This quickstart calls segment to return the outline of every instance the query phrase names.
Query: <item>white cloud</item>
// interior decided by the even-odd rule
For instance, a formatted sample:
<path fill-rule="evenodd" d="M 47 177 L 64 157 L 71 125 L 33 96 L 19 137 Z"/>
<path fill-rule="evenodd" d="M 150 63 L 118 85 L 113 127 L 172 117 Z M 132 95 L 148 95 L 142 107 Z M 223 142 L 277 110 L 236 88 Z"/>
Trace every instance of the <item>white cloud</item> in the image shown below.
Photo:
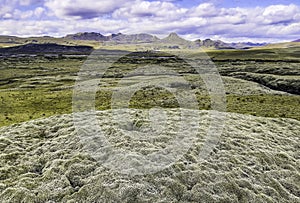
<path fill-rule="evenodd" d="M 115 33 L 124 28 L 130 26 L 122 21 L 112 20 L 107 19 L 105 20 L 91 19 L 88 20 L 84 20 L 75 22 L 68 20 L 60 20 L 56 21 L 50 20 L 42 20 L 38 21 L 34 20 L 8 20 L 0 21 L 0 35 L 3 34 L 7 35 L 30 36 L 34 35 L 35 36 L 49 35 L 54 36 L 63 36 L 68 33 L 72 33 L 80 31 L 95 31 L 107 33 L 111 32 Z"/>
<path fill-rule="evenodd" d="M 218 15 L 219 11 L 220 10 L 216 8 L 213 4 L 209 3 L 205 3 L 198 5 L 198 6 L 191 9 L 190 10 L 190 16 L 197 16 L 206 17 L 210 17 Z"/>
<path fill-rule="evenodd" d="M 172 3 L 166 2 L 155 1 L 151 2 L 138 0 L 133 3 L 129 5 L 126 7 L 120 8 L 115 11 L 114 10 L 113 17 L 116 18 L 133 18 L 137 17 L 144 18 L 156 18 L 154 17 L 164 18 L 168 20 L 172 20 L 177 19 L 183 16 L 187 13 L 188 9 L 183 8 L 179 8 Z"/>
<path fill-rule="evenodd" d="M 38 18 L 39 18 L 45 13 L 45 9 L 41 7 L 37 7 L 34 11 L 34 15 Z"/>
<path fill-rule="evenodd" d="M 14 9 L 16 5 L 17 1 L 18 0 L 3 0 L 1 1 L 0 2 L 0 19 L 4 17 L 6 18 L 10 16 L 8 15 L 12 15 L 11 13 Z"/>
<path fill-rule="evenodd" d="M 264 19 L 264 23 L 270 24 L 277 23 L 286 22 L 290 22 L 299 18 L 300 8 L 295 5 L 292 4 L 288 5 L 273 5 L 266 8 L 262 14 L 262 15 Z"/>
<path fill-rule="evenodd" d="M 34 13 L 32 10 L 26 11 L 21 11 L 17 9 L 15 9 L 13 13 L 13 18 L 18 19 L 27 19 L 32 17 Z"/>
<path fill-rule="evenodd" d="M 10 19 L 14 16 L 10 13 L 5 13 L 2 17 L 5 19 Z"/>
<path fill-rule="evenodd" d="M 130 34 L 146 32 L 152 34 L 163 36 L 171 32 L 177 32 L 191 39 L 199 37 L 204 38 L 210 38 L 214 37 L 230 41 L 230 39 L 242 39 L 250 41 L 257 40 L 297 39 L 300 35 L 300 10 L 299 6 L 293 4 L 287 5 L 274 5 L 266 7 L 246 8 L 220 8 L 211 3 L 203 3 L 191 8 L 185 8 L 169 0 L 158 0 L 149 2 L 145 0 L 121 0 L 116 2 L 109 0 L 96 1 L 92 0 L 45 0 L 45 6 L 40 5 L 41 0 L 5 0 L 0 3 L 0 34 L 10 33 L 14 35 L 63 35 L 76 32 L 89 31 L 96 31 L 103 34 L 110 33 L 122 32 Z M 33 9 L 29 10 L 20 9 L 17 5 L 28 5 L 29 3 L 37 5 Z"/>
<path fill-rule="evenodd" d="M 75 17 L 85 19 L 97 17 L 114 11 L 114 10 L 123 6 L 124 4 L 129 2 L 130 1 L 122 0 L 115 1 L 109 0 L 103 0 L 99 1 L 89 0 L 63 0 L 65 1 L 57 0 L 46 0 L 45 6 L 54 12 L 57 17 L 62 18 L 66 18 Z"/>
<path fill-rule="evenodd" d="M 32 17 L 34 11 L 32 10 L 21 10 L 19 7 L 27 6 L 32 5 L 37 5 L 35 4 L 40 3 L 44 0 L 1 0 L 0 3 L 0 20 L 1 18 L 6 19 L 24 19 Z"/>
<path fill-rule="evenodd" d="M 4 14 L 2 17 L 4 20 L 8 19 L 23 20 L 30 19 L 34 18 L 39 19 L 45 14 L 45 9 L 41 7 L 38 7 L 34 10 L 28 10 L 22 11 L 18 9 L 15 9 L 12 11 Z"/>

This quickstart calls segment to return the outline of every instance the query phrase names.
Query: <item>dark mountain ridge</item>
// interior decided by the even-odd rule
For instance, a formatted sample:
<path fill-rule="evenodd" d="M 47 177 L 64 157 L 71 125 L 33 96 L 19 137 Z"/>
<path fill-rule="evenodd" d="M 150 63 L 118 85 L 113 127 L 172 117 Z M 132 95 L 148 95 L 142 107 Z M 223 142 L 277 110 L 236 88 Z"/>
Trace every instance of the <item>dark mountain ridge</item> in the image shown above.
<path fill-rule="evenodd" d="M 4 48 L 0 48 L 0 55 L 19 54 L 38 54 L 43 53 L 43 54 L 47 53 L 52 54 L 90 54 L 93 50 L 93 48 L 89 46 L 71 46 L 61 45 L 53 43 L 38 44 L 32 43 L 28 43 L 30 44 L 25 44 L 23 45 L 10 47 Z"/>
<path fill-rule="evenodd" d="M 65 36 L 64 38 L 66 39 L 77 40 L 85 40 L 102 41 L 106 41 L 110 39 L 110 37 L 109 36 L 105 36 L 100 33 L 92 32 L 84 32 L 82 33 L 70 34 Z"/>

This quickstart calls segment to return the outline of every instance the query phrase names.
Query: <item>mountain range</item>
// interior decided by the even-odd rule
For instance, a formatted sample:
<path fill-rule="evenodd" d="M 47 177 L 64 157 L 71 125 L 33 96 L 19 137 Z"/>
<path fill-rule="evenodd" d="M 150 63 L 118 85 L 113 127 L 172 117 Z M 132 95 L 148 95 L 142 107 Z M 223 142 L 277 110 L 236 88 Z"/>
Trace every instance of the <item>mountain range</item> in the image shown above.
<path fill-rule="evenodd" d="M 162 39 L 152 35 L 143 33 L 139 34 L 135 34 L 127 35 L 121 33 L 113 34 L 106 36 L 99 33 L 93 32 L 83 32 L 81 33 L 71 34 L 64 37 L 65 39 L 80 40 L 91 40 L 104 42 L 106 44 L 137 44 L 150 43 L 158 45 L 158 44 L 162 45 L 170 45 L 166 47 L 172 48 L 176 48 L 185 47 L 183 48 L 192 47 L 202 47 L 222 49 L 243 49 L 253 47 L 266 45 L 266 43 L 253 43 L 249 42 L 245 43 L 226 43 L 220 40 L 214 40 L 208 39 L 202 40 L 200 39 L 193 41 L 186 40 L 182 38 L 176 33 L 171 33 L 166 37 Z"/>
<path fill-rule="evenodd" d="M 0 36 L 0 47 L 5 47 L 28 44 L 29 43 L 40 44 L 44 44 L 48 43 L 52 44 L 71 45 L 87 45 L 96 47 L 100 45 L 108 46 L 119 45 L 142 45 L 149 46 L 154 49 L 160 49 L 165 48 L 170 49 L 193 48 L 197 48 L 201 47 L 215 49 L 246 49 L 254 47 L 258 47 L 267 45 L 267 43 L 238 42 L 236 43 L 227 43 L 220 40 L 204 39 L 205 40 L 198 39 L 194 41 L 190 41 L 182 38 L 176 33 L 171 33 L 166 37 L 161 39 L 153 35 L 148 34 L 144 33 L 138 34 L 129 34 L 129 35 L 120 33 L 107 35 L 102 35 L 101 33 L 93 32 L 82 32 L 74 34 L 69 34 L 63 37 L 57 38 L 49 36 L 37 37 L 32 37 L 24 38 L 13 36 Z M 296 42 L 300 42 L 300 39 L 293 41 Z"/>

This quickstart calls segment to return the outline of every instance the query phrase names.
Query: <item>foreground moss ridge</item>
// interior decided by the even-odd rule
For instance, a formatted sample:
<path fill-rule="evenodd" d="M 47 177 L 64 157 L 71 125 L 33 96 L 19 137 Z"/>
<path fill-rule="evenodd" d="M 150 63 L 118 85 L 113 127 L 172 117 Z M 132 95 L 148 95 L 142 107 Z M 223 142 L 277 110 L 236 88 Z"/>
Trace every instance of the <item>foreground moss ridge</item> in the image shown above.
<path fill-rule="evenodd" d="M 84 151 L 76 132 L 71 114 L 60 115 L 0 128 L 0 147 L 1 153 L 0 166 L 0 202 L 298 202 L 300 198 L 300 187 L 298 183 L 300 179 L 299 154 L 300 122 L 294 119 L 268 118 L 231 113 L 226 113 L 226 125 L 220 140 L 207 160 L 197 161 L 197 155 L 203 144 L 203 140 L 209 119 L 209 111 L 199 111 L 201 116 L 198 139 L 190 149 L 187 154 L 171 166 L 155 174 L 132 177 L 123 175 L 104 167 Z M 115 139 L 119 132 L 107 127 L 105 131 L 112 131 L 108 138 L 120 147 L 127 147 Z M 103 125 L 109 126 L 110 124 L 107 118 L 111 110 L 96 112 L 99 119 L 104 121 Z M 174 108 L 165 110 L 171 113 L 176 113 L 179 109 Z M 133 110 L 137 114 L 143 110 Z M 191 110 L 191 120 L 194 115 Z"/>

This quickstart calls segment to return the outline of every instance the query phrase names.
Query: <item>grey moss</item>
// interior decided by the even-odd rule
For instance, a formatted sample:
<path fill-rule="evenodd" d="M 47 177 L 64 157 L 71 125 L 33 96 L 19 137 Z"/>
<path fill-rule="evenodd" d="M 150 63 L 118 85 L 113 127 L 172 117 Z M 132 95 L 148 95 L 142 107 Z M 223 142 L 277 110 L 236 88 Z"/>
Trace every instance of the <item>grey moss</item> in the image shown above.
<path fill-rule="evenodd" d="M 11 202 L 66 202 L 70 203 L 81 202 L 238 202 L 300 202 L 299 143 L 300 122 L 292 119 L 280 119 L 257 117 L 231 113 L 227 113 L 226 125 L 220 140 L 206 160 L 200 161 L 196 157 L 204 143 L 205 129 L 208 125 L 208 111 L 199 111 L 201 118 L 196 140 L 186 154 L 175 163 L 157 173 L 138 176 L 128 176 L 105 167 L 85 151 L 73 125 L 72 115 L 61 115 L 0 128 L 0 144 L 1 148 L 0 171 L 0 202 L 6 203 Z M 108 119 L 111 111 L 99 111 L 97 115 L 103 126 L 110 142 L 114 143 L 116 147 L 130 149 L 143 154 L 150 153 L 167 145 L 168 138 L 158 137 L 150 142 L 133 140 L 122 138 L 122 129 L 112 129 Z M 131 132 L 144 129 L 148 121 L 143 121 L 143 110 L 131 110 L 132 115 L 138 115 L 139 123 Z M 176 119 L 178 109 L 167 109 L 168 115 L 174 115 L 170 118 L 170 122 Z M 196 111 L 191 109 L 191 120 Z"/>

